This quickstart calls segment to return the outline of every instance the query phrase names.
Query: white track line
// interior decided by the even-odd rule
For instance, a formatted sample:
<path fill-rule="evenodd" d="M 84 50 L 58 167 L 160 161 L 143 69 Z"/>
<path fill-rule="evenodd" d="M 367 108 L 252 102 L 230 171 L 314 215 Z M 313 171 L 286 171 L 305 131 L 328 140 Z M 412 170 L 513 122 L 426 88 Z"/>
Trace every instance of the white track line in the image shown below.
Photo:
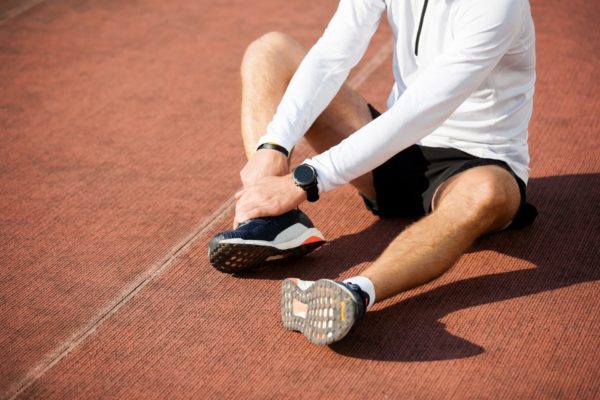
<path fill-rule="evenodd" d="M 2 14 L 0 14 L 0 24 L 4 23 L 4 22 L 21 14 L 27 11 L 38 4 L 45 0 L 22 0 L 14 7 L 8 10 Z"/>
<path fill-rule="evenodd" d="M 114 300 L 104 307 L 85 324 L 60 345 L 45 355 L 43 359 L 35 366 L 21 379 L 9 387 L 6 396 L 13 399 L 22 393 L 49 370 L 63 359 L 92 334 L 105 322 L 118 312 L 121 308 L 127 304 L 146 286 L 169 269 L 177 259 L 189 249 L 203 233 L 213 229 L 217 223 L 221 222 L 220 218 L 232 208 L 235 202 L 231 195 L 224 203 L 191 232 L 188 236 L 171 248 L 163 258 L 151 266 L 133 282 L 125 287 Z M 393 49 L 389 40 L 378 50 L 374 57 L 367 61 L 361 69 L 347 84 L 355 89 L 366 81 L 371 74 L 386 60 Z"/>
<path fill-rule="evenodd" d="M 145 271 L 134 281 L 121 290 L 114 300 L 105 306 L 82 327 L 74 333 L 59 346 L 45 356 L 43 360 L 30 370 L 26 376 L 10 387 L 7 394 L 12 398 L 16 397 L 61 360 L 93 333 L 107 320 L 116 313 L 131 300 L 145 287 L 157 277 L 163 273 L 183 254 L 192 246 L 201 235 L 207 231 L 214 229 L 216 224 L 221 222 L 220 217 L 226 213 L 234 203 L 234 199 L 231 195 L 225 202 L 199 225 L 186 237 L 170 249 L 167 254 Z"/>

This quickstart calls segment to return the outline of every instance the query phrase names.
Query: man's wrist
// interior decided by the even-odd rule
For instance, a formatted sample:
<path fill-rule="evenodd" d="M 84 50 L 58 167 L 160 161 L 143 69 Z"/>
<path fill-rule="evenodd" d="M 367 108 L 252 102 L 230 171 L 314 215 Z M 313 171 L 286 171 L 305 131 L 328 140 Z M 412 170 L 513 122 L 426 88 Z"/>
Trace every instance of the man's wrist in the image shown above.
<path fill-rule="evenodd" d="M 298 204 L 302 203 L 303 201 L 307 200 L 307 194 L 305 190 L 299 186 L 295 184 L 292 174 L 290 174 L 286 176 L 286 177 L 288 181 L 290 189 L 290 193 L 293 193 L 296 199 Z"/>

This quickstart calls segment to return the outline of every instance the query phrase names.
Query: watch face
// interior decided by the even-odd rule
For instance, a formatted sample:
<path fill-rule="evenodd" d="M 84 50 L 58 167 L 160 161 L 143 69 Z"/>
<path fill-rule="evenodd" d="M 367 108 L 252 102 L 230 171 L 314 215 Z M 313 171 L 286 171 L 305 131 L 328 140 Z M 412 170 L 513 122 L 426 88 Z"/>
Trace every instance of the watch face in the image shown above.
<path fill-rule="evenodd" d="M 304 165 L 299 165 L 294 171 L 294 179 L 301 185 L 307 185 L 313 182 L 315 178 L 315 173 L 313 169 L 308 166 Z"/>

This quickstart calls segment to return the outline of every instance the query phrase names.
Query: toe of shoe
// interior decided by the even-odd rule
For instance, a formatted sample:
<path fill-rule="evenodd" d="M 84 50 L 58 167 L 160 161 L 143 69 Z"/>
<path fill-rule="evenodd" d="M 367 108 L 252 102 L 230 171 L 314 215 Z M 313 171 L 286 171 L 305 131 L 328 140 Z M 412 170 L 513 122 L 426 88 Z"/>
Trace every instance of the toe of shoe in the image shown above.
<path fill-rule="evenodd" d="M 218 248 L 221 241 L 225 239 L 224 234 L 220 233 L 216 235 L 209 241 L 208 247 L 210 253 L 214 253 Z"/>

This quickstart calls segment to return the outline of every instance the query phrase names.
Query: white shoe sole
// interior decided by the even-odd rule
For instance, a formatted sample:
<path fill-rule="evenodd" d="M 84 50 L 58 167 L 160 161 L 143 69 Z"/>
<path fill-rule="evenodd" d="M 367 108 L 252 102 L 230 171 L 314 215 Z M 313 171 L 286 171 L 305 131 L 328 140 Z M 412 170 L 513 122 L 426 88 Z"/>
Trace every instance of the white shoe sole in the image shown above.
<path fill-rule="evenodd" d="M 281 315 L 284 328 L 300 332 L 311 342 L 318 345 L 326 345 L 340 340 L 346 336 L 356 321 L 356 307 L 359 306 L 349 290 L 333 281 L 323 279 L 317 281 L 305 289 L 298 285 L 303 282 L 293 278 L 289 278 L 283 281 L 281 289 Z"/>

